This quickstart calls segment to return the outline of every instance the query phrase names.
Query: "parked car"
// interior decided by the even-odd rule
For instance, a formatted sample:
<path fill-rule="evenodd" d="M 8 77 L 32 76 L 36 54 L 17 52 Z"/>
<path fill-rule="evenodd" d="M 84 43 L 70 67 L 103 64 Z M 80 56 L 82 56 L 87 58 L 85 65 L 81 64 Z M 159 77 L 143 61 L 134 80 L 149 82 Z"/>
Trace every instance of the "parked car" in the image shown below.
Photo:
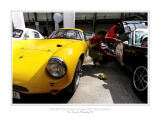
<path fill-rule="evenodd" d="M 117 47 L 116 50 L 116 54 L 118 57 L 118 59 L 117 59 L 120 63 L 121 65 L 129 67 L 131 69 L 133 69 L 132 82 L 133 87 L 136 93 L 140 95 L 140 93 L 145 100 L 147 97 L 148 79 L 148 46 L 147 42 L 148 38 L 148 29 L 137 29 L 133 31 L 130 31 L 126 32 L 121 35 L 120 40 L 124 43 L 120 43 Z"/>
<path fill-rule="evenodd" d="M 33 29 L 25 28 L 17 28 L 13 30 L 12 36 L 12 40 L 16 40 L 31 39 L 44 39 L 44 37 L 37 31 Z"/>
<path fill-rule="evenodd" d="M 84 31 L 80 29 L 68 28 L 62 28 L 57 30 L 56 30 L 46 39 L 39 39 L 41 40 L 36 39 L 22 40 L 13 40 L 12 45 L 13 56 L 12 57 L 12 62 L 13 88 L 13 97 L 16 98 L 20 98 L 20 93 L 32 94 L 47 93 L 51 93 L 54 95 L 58 94 L 61 90 L 65 89 L 67 92 L 74 93 L 76 90 L 79 84 L 80 77 L 82 74 L 82 66 L 87 50 L 88 46 L 88 42 L 85 39 L 83 32 Z"/>

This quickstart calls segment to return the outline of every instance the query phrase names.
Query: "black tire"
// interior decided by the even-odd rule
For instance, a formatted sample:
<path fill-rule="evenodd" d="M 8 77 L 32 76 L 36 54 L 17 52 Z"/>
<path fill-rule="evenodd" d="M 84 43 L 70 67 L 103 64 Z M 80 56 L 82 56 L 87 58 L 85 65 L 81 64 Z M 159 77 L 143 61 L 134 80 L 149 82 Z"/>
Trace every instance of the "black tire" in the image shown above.
<path fill-rule="evenodd" d="M 146 67 L 142 65 L 143 66 L 139 66 L 134 69 L 132 80 L 132 84 L 133 88 L 136 93 L 142 100 L 147 101 L 148 96 L 147 95 L 148 91 L 147 93 L 148 89 L 148 71 Z"/>
<path fill-rule="evenodd" d="M 80 78 L 82 75 L 82 68 L 81 61 L 79 58 L 79 60 L 76 67 L 75 73 L 73 79 L 71 83 L 66 89 L 67 92 L 72 94 L 77 90 L 79 83 Z"/>

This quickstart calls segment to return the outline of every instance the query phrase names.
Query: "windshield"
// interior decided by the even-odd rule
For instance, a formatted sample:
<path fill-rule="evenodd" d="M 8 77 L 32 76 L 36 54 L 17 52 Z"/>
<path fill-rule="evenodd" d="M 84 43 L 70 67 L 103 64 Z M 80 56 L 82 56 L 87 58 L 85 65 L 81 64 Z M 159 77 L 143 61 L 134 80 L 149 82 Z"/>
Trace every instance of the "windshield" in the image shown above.
<path fill-rule="evenodd" d="M 52 31 L 54 32 L 48 37 L 52 39 L 59 38 L 68 39 L 72 39 L 83 40 L 83 37 L 81 31 L 68 29 L 63 29 L 61 30 Z"/>
<path fill-rule="evenodd" d="M 23 31 L 24 30 L 16 29 L 14 31 L 13 29 L 12 37 L 15 38 L 21 38 Z"/>

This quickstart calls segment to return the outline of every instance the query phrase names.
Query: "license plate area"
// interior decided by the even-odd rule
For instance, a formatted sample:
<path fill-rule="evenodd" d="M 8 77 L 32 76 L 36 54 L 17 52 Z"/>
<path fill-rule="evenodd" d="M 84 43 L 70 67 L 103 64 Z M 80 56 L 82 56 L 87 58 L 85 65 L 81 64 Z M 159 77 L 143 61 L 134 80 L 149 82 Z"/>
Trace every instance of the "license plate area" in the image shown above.
<path fill-rule="evenodd" d="M 18 92 L 13 91 L 13 98 L 20 99 L 20 93 Z"/>

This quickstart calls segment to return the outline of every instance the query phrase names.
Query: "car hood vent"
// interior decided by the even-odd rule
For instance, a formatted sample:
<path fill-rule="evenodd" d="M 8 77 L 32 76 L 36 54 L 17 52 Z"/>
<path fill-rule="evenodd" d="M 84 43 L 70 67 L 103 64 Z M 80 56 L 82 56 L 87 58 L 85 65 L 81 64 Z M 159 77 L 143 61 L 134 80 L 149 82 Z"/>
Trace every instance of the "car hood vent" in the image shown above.
<path fill-rule="evenodd" d="M 57 47 L 62 47 L 64 45 L 57 44 Z"/>

